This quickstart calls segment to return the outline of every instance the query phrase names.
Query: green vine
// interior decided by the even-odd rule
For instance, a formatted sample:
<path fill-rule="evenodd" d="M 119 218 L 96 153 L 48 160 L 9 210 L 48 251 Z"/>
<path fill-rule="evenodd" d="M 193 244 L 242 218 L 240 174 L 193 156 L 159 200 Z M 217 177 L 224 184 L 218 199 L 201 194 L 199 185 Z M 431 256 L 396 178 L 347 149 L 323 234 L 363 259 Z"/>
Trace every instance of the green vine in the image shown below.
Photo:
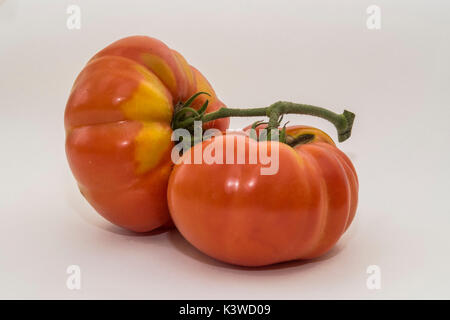
<path fill-rule="evenodd" d="M 214 112 L 206 113 L 206 109 L 208 105 L 208 99 L 198 111 L 190 107 L 192 103 L 199 95 L 204 94 L 211 96 L 205 92 L 198 92 L 186 101 L 180 109 L 175 112 L 172 124 L 173 129 L 181 128 L 192 129 L 195 120 L 204 123 L 215 120 L 228 117 L 242 117 L 265 116 L 269 118 L 268 122 L 257 122 L 257 126 L 266 123 L 268 132 L 273 129 L 278 129 L 283 115 L 286 114 L 298 114 L 316 116 L 329 121 L 334 125 L 337 131 L 339 142 L 343 142 L 351 136 L 351 132 L 355 116 L 355 114 L 346 110 L 341 114 L 335 113 L 327 109 L 311 105 L 280 101 L 273 104 L 267 107 L 259 108 L 240 109 L 236 108 L 221 108 Z M 286 142 L 285 126 L 280 131 L 279 137 L 281 142 Z M 271 138 L 269 134 L 267 138 Z"/>

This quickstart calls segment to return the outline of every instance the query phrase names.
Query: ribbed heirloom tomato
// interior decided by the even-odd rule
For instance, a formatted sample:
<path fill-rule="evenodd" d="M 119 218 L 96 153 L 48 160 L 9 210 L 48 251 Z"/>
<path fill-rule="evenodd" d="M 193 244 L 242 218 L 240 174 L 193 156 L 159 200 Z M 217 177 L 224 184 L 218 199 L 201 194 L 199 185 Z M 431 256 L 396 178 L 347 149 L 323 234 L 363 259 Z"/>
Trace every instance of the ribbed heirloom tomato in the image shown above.
<path fill-rule="evenodd" d="M 250 150 L 260 150 L 263 142 L 259 142 L 241 134 L 231 133 L 213 138 L 195 146 L 182 156 L 172 172 L 169 182 L 168 195 L 169 207 L 174 223 L 185 238 L 201 251 L 221 261 L 244 266 L 261 266 L 285 261 L 318 257 L 331 249 L 351 223 L 356 211 L 358 192 L 358 179 L 354 168 L 348 157 L 337 148 L 329 136 L 315 128 L 297 126 L 286 129 L 287 139 L 293 146 L 276 141 L 270 141 L 267 146 L 269 154 L 278 150 L 278 171 L 271 175 L 261 175 L 261 168 L 265 166 L 259 156 L 256 162 L 252 164 L 250 160 Z M 210 161 L 199 164 L 193 164 L 192 155 L 196 152 L 207 152 L 221 154 L 220 158 L 225 156 L 230 145 L 234 153 L 234 164 L 226 164 L 226 158 L 222 159 L 223 164 Z M 238 144 L 244 152 L 243 164 L 237 163 Z M 190 159 L 191 164 L 185 162 Z"/>
<path fill-rule="evenodd" d="M 224 106 L 215 94 L 211 86 L 198 70 L 189 65 L 181 55 L 158 40 L 143 36 L 134 36 L 117 41 L 103 49 L 91 59 L 78 76 L 73 86 L 65 111 L 66 153 L 72 171 L 82 193 L 92 206 L 104 217 L 116 225 L 138 232 L 148 231 L 170 222 L 166 200 L 167 184 L 172 164 L 170 157 L 171 149 L 171 123 L 175 106 L 185 101 L 195 93 L 201 91 L 209 93 L 207 113 L 214 111 Z M 224 131 L 228 126 L 229 118 L 210 122 L 204 127 L 214 127 Z M 200 96 L 191 106 L 198 110 L 206 100 L 205 96 Z"/>

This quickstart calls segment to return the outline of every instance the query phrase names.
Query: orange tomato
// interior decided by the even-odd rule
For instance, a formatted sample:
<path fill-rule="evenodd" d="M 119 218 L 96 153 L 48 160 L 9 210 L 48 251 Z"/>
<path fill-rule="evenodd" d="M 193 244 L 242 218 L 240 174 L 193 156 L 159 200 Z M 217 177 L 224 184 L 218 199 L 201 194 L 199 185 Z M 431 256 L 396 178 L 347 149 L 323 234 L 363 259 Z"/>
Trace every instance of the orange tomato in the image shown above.
<path fill-rule="evenodd" d="M 143 36 L 133 36 L 116 41 L 99 52 L 88 62 L 75 81 L 65 111 L 66 152 L 70 167 L 85 198 L 106 219 L 119 226 L 138 232 L 148 231 L 170 223 L 166 197 L 168 180 L 172 165 L 170 155 L 172 146 L 171 135 L 171 122 L 175 106 L 199 91 L 204 91 L 210 94 L 207 113 L 217 110 L 223 105 L 208 82 L 199 71 L 189 65 L 181 55 L 158 40 Z M 224 130 L 228 127 L 229 119 L 220 119 L 204 128 L 213 127 Z M 192 106 L 198 109 L 207 97 L 199 96 Z"/>
<path fill-rule="evenodd" d="M 336 147 L 330 137 L 318 129 L 298 126 L 287 128 L 286 133 L 291 141 L 306 136 L 304 143 L 293 147 L 279 142 L 258 142 L 245 135 L 232 133 L 215 137 L 196 145 L 181 157 L 171 174 L 168 189 L 168 200 L 172 218 L 179 231 L 191 244 L 209 256 L 228 263 L 245 266 L 262 266 L 290 260 L 316 258 L 331 249 L 351 223 L 356 211 L 358 192 L 358 179 L 354 168 L 348 157 Z M 278 170 L 273 175 L 261 175 L 261 168 L 267 166 L 260 156 L 251 164 L 251 150 L 262 150 L 263 144 L 267 145 L 268 155 L 274 155 L 278 150 Z M 206 162 L 194 165 L 192 156 L 199 153 L 216 155 L 225 164 Z M 234 164 L 226 164 L 227 150 L 233 150 Z M 239 147 L 242 151 L 241 163 L 237 163 Z"/>

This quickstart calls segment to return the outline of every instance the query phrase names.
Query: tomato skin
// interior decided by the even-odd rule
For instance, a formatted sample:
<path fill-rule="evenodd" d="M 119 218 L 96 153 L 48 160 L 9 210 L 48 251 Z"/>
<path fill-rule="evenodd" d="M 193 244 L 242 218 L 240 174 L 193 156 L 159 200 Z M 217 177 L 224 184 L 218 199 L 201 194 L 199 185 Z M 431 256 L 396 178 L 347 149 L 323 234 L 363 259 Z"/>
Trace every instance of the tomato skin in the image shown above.
<path fill-rule="evenodd" d="M 180 54 L 172 50 L 159 40 L 143 36 L 135 36 L 118 40 L 95 55 L 84 68 L 75 81 L 66 106 L 64 122 L 66 131 L 66 153 L 70 167 L 82 193 L 91 205 L 106 219 L 117 225 L 136 232 L 146 232 L 161 226 L 171 224 L 166 198 L 168 181 L 172 165 L 170 155 L 173 144 L 170 139 L 172 131 L 171 127 L 174 105 L 187 100 L 190 96 L 199 91 L 207 91 L 211 97 L 200 96 L 194 103 L 193 108 L 199 108 L 205 99 L 209 98 L 208 113 L 216 110 L 224 105 L 217 97 L 211 86 L 199 71 L 190 66 Z M 229 120 L 225 119 L 212 124 L 221 131 L 228 128 Z"/>
<path fill-rule="evenodd" d="M 240 134 L 229 134 L 209 140 L 197 145 L 181 158 L 192 157 L 196 149 L 216 146 L 226 152 L 226 145 L 241 142 L 245 143 L 246 157 L 245 164 L 195 164 L 177 163 L 169 179 L 168 194 L 169 206 L 172 218 L 179 231 L 190 243 L 209 256 L 228 263 L 244 266 L 262 266 L 290 260 L 315 258 L 329 251 L 348 227 L 353 219 L 356 210 L 358 191 L 358 182 L 356 173 L 350 161 L 333 143 L 316 140 L 293 148 L 283 143 L 270 142 L 270 148 L 279 147 L 279 171 L 273 175 L 261 175 L 262 163 L 248 164 L 248 150 L 251 145 L 260 147 L 260 143 Z M 305 127 L 297 127 L 286 130 L 291 133 L 301 134 L 303 130 L 314 129 Z"/>

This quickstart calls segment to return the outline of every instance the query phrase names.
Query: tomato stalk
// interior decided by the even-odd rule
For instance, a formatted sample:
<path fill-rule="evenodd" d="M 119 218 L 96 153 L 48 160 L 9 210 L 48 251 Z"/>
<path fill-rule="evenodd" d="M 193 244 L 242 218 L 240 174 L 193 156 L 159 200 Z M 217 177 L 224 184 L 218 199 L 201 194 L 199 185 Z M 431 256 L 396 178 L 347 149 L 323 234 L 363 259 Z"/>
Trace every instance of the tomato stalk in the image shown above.
<path fill-rule="evenodd" d="M 187 117 L 185 112 L 183 118 L 176 113 L 174 117 L 177 121 L 172 122 L 174 129 L 179 128 L 190 128 L 196 120 L 200 120 L 204 123 L 215 120 L 228 117 L 241 117 L 266 116 L 269 118 L 267 130 L 278 129 L 280 122 L 280 117 L 285 114 L 299 114 L 315 116 L 322 118 L 331 122 L 337 129 L 339 143 L 347 140 L 351 135 L 352 126 L 355 118 L 355 114 L 346 110 L 341 114 L 335 113 L 327 109 L 311 105 L 280 101 L 267 107 L 243 109 L 237 108 L 222 108 L 214 112 L 206 114 L 204 112 L 198 113 L 192 113 Z"/>

